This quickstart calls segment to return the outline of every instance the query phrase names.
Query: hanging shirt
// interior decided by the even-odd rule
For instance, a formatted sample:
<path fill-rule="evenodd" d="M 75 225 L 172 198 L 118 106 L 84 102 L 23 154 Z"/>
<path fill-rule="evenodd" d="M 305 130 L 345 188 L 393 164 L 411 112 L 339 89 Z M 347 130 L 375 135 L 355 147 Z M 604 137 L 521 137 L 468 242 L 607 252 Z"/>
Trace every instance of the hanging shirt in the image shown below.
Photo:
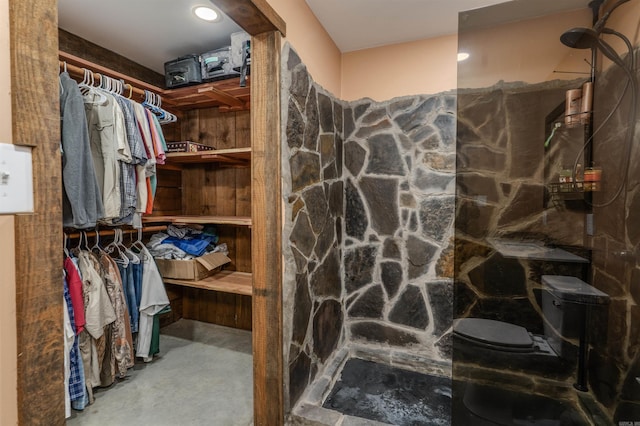
<path fill-rule="evenodd" d="M 84 299 L 82 287 L 82 282 L 76 266 L 70 257 L 65 257 L 64 262 L 64 269 L 66 274 L 70 297 L 70 304 L 72 305 L 74 313 L 74 322 L 76 333 L 77 335 L 85 328 L 85 314 Z"/>
<path fill-rule="evenodd" d="M 77 83 L 64 71 L 60 76 L 60 99 L 63 193 L 63 226 L 67 227 L 82 228 L 95 227 L 98 220 L 104 216 L 104 209 L 102 199 L 102 193 L 96 178 L 94 162 L 91 149 L 83 98 Z"/>
<path fill-rule="evenodd" d="M 121 204 L 120 191 L 120 171 L 119 160 L 126 157 L 126 153 L 118 135 L 118 131 L 124 131 L 124 126 L 117 117 L 116 110 L 116 102 L 112 95 L 101 94 L 106 100 L 98 104 L 98 94 L 90 93 L 84 96 L 92 153 L 97 181 L 101 191 L 104 208 L 104 220 L 110 220 L 119 217 Z"/>
<path fill-rule="evenodd" d="M 162 278 L 152 257 L 145 247 L 140 247 L 140 256 L 143 263 L 143 268 L 142 291 L 140 306 L 140 321 L 136 356 L 141 357 L 148 361 L 153 329 L 153 317 L 169 304 L 169 300 L 165 290 Z"/>

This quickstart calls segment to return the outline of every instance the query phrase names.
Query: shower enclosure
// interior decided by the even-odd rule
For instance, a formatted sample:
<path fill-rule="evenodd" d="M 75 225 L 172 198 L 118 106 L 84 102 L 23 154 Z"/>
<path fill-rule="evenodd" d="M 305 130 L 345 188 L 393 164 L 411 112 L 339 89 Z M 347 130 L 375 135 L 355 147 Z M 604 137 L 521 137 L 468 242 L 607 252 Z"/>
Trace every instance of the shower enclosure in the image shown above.
<path fill-rule="evenodd" d="M 640 149 L 635 131 L 638 32 L 640 1 L 536 1 L 518 0 L 460 14 L 458 48 L 471 56 L 458 65 L 456 195 L 453 332 L 453 424 L 623 424 L 640 420 L 640 251 L 640 222 L 636 213 L 640 207 Z M 532 350 L 524 349 L 514 335 L 523 330 L 532 338 Z M 476 338 L 475 333 L 489 333 L 495 323 L 498 346 L 488 337 Z M 464 329 L 470 319 L 490 320 L 471 330 Z M 572 283 L 559 291 L 554 282 Z M 557 314 L 565 320 L 559 327 Z M 550 295 L 558 298 L 545 304 Z"/>

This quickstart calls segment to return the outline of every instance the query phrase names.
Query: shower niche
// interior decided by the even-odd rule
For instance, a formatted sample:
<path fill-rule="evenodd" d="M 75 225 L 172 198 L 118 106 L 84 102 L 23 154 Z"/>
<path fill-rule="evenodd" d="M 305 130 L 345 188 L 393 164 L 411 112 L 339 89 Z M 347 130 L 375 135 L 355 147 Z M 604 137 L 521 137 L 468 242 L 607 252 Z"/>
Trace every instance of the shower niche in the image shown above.
<path fill-rule="evenodd" d="M 545 161 L 544 178 L 546 192 L 545 197 L 545 206 L 576 211 L 591 212 L 593 193 L 600 191 L 602 183 L 602 172 L 593 161 L 593 153 L 592 144 L 593 136 L 591 102 L 575 96 L 578 90 L 585 96 L 591 97 L 591 89 L 585 90 L 585 86 L 593 84 L 589 82 L 583 84 L 577 81 L 576 86 L 584 89 L 571 89 L 567 90 L 566 100 L 562 102 L 545 117 L 545 128 L 544 157 Z M 578 103 L 588 106 L 580 108 L 571 105 Z"/>

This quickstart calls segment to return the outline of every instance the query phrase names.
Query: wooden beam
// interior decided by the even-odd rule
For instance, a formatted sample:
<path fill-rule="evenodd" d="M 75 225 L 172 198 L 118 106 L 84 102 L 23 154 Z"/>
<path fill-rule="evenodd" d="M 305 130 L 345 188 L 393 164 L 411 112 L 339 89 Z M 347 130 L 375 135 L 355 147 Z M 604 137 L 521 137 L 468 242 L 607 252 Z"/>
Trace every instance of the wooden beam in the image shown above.
<path fill-rule="evenodd" d="M 20 425 L 65 425 L 62 315 L 63 311 L 62 260 L 62 199 L 60 140 L 59 84 L 57 77 L 59 69 L 58 57 L 57 0 L 9 0 L 9 12 L 11 63 L 12 130 L 15 144 L 33 146 L 33 172 L 34 214 L 16 215 L 15 230 L 17 343 L 18 357 L 18 416 Z"/>
<path fill-rule="evenodd" d="M 286 36 L 286 23 L 275 11 L 266 0 L 215 0 L 214 2 L 219 9 L 227 15 L 249 34 L 253 36 L 267 32 L 278 31 L 284 36 Z"/>
<path fill-rule="evenodd" d="M 252 55 L 251 120 L 252 164 L 252 218 L 253 324 L 254 392 L 254 421 L 256 425 L 275 426 L 284 424 L 283 373 L 282 288 L 281 227 L 280 124 L 280 58 L 281 38 L 279 32 L 273 31 L 253 37 Z"/>

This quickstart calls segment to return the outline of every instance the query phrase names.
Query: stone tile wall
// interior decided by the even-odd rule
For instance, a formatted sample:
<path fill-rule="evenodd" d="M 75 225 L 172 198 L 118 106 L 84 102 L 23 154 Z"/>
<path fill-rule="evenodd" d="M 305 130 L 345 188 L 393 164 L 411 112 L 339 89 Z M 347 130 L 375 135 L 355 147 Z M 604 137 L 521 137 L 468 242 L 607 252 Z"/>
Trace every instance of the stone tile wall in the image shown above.
<path fill-rule="evenodd" d="M 448 333 L 451 327 L 455 169 L 455 97 L 450 94 L 408 97 L 379 103 L 369 100 L 341 102 L 314 83 L 297 54 L 287 45 L 283 53 L 283 87 L 282 106 L 284 142 L 282 155 L 285 213 L 283 247 L 285 269 L 283 285 L 285 354 L 287 363 L 285 382 L 289 408 L 293 407 L 303 392 L 335 359 L 334 354 L 347 350 L 361 357 L 395 363 L 423 371 L 429 364 L 450 366 L 451 349 Z"/>

